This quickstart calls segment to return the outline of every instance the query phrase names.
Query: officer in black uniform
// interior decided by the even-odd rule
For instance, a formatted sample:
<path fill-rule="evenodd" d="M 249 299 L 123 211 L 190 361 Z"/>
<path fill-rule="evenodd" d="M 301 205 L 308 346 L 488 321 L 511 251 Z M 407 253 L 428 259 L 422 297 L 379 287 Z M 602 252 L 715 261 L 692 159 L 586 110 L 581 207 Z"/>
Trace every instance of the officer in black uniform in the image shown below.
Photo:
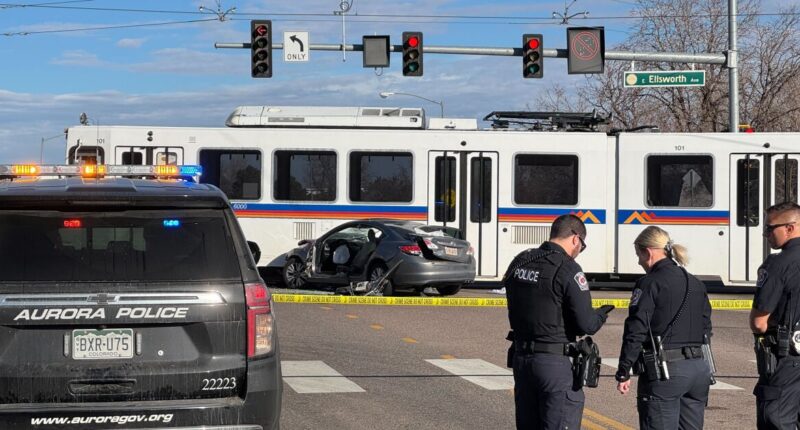
<path fill-rule="evenodd" d="M 795 429 L 800 411 L 800 357 L 797 352 L 800 345 L 792 340 L 799 329 L 800 311 L 797 306 L 800 295 L 800 206 L 794 203 L 786 202 L 768 208 L 764 235 L 773 249 L 780 249 L 781 253 L 769 255 L 758 271 L 757 287 L 750 316 L 750 325 L 756 338 L 763 337 L 770 339 L 769 352 L 776 361 L 770 372 L 764 372 L 759 362 L 760 377 L 754 391 L 757 404 L 757 423 L 759 429 Z"/>
<path fill-rule="evenodd" d="M 709 364 L 703 358 L 702 344 L 711 337 L 711 309 L 705 285 L 681 267 L 687 263 L 686 248 L 672 242 L 665 230 L 650 225 L 637 238 L 634 243 L 639 264 L 648 273 L 635 284 L 625 325 L 617 373 L 618 389 L 624 396 L 630 390 L 630 374 L 635 362 L 640 366 L 637 399 L 640 430 L 702 429 L 712 375 Z M 656 357 L 653 350 L 661 353 Z M 662 347 L 657 346 L 660 338 Z"/>
<path fill-rule="evenodd" d="M 585 248 L 586 228 L 581 220 L 573 215 L 562 215 L 553 222 L 549 240 L 536 249 L 530 249 L 519 254 L 511 263 L 504 277 L 510 324 L 513 331 L 512 364 L 515 383 L 516 429 L 580 429 L 585 395 L 580 387 L 575 387 L 568 344 L 575 341 L 577 336 L 596 333 L 604 323 L 613 306 L 607 305 L 596 311 L 592 308 L 588 282 L 581 268 L 573 259 Z"/>

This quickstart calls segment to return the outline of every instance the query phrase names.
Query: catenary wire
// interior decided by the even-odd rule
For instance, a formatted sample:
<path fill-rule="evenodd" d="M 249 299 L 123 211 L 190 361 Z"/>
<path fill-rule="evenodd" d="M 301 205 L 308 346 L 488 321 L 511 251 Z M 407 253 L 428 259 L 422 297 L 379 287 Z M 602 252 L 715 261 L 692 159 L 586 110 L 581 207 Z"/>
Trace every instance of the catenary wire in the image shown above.
<path fill-rule="evenodd" d="M 502 19 L 535 20 L 553 21 L 552 16 L 499 16 L 477 15 L 391 14 L 353 14 L 346 17 L 353 19 L 360 17 L 375 18 L 418 18 L 441 19 L 458 19 L 481 20 Z M 113 12 L 157 13 L 170 14 L 191 14 L 200 15 L 206 13 L 199 11 L 163 10 L 157 9 L 113 8 L 103 7 L 67 6 L 61 6 L 54 4 L 34 4 L 0 3 L 0 6 L 23 6 L 32 8 L 64 9 L 94 11 Z M 585 19 L 598 20 L 637 20 L 655 18 L 673 18 L 677 19 L 688 18 L 711 18 L 728 17 L 727 12 L 717 14 L 674 14 L 652 15 L 624 15 L 594 16 Z M 332 13 L 280 13 L 276 12 L 262 13 L 244 11 L 234 13 L 239 16 L 254 16 L 258 17 L 269 16 L 330 17 Z M 740 13 L 736 16 L 743 17 L 758 16 L 762 17 L 799 16 L 800 12 L 758 12 L 754 13 Z"/>
<path fill-rule="evenodd" d="M 48 30 L 27 31 L 21 32 L 7 32 L 1 34 L 4 36 L 24 36 L 38 34 L 46 34 L 59 33 L 74 32 L 91 31 L 142 27 L 162 26 L 184 24 L 215 21 L 219 19 L 213 18 L 207 19 L 179 21 L 175 21 L 152 23 L 133 24 L 95 27 L 76 28 L 70 29 Z"/>

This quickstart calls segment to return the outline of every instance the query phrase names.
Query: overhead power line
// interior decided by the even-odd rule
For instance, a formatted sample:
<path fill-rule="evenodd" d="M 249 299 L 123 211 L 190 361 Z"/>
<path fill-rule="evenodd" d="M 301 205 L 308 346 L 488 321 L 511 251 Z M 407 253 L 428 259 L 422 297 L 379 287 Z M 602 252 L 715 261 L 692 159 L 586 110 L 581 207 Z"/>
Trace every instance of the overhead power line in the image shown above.
<path fill-rule="evenodd" d="M 0 9 L 19 8 L 40 6 L 49 5 L 56 5 L 72 3 L 82 3 L 94 1 L 95 0 L 71 0 L 69 1 L 62 1 L 41 3 L 31 4 L 4 4 L 0 5 Z"/>
<path fill-rule="evenodd" d="M 16 32 L 7 32 L 1 34 L 4 36 L 24 36 L 38 34 L 44 34 L 91 31 L 117 29 L 143 27 L 147 27 L 162 26 L 184 24 L 204 22 L 217 21 L 217 18 L 210 18 L 207 19 L 179 21 L 175 21 L 152 23 L 133 24 L 108 26 L 92 27 L 66 29 L 30 31 Z"/>
<path fill-rule="evenodd" d="M 427 14 L 371 14 L 360 13 L 356 15 L 352 15 L 348 17 L 357 20 L 361 18 L 436 19 L 447 20 L 458 19 L 477 20 L 518 20 L 553 21 L 553 16 L 510 16 Z M 79 6 L 63 6 L 56 3 L 70 3 L 66 2 L 60 2 L 33 4 L 7 3 L 0 3 L 0 6 L 74 10 L 135 13 L 185 14 L 200 15 L 204 13 L 199 11 L 151 9 L 116 8 Z M 596 16 L 586 19 L 597 20 L 636 20 L 656 18 L 713 18 L 728 17 L 727 13 L 722 13 L 715 14 L 668 14 L 646 15 L 620 15 Z M 332 16 L 330 12 L 324 13 L 280 13 L 274 12 L 266 13 L 260 12 L 237 11 L 236 16 L 253 17 L 328 17 Z M 800 16 L 800 12 L 765 12 L 761 13 L 739 13 L 738 17 L 765 17 Z"/>

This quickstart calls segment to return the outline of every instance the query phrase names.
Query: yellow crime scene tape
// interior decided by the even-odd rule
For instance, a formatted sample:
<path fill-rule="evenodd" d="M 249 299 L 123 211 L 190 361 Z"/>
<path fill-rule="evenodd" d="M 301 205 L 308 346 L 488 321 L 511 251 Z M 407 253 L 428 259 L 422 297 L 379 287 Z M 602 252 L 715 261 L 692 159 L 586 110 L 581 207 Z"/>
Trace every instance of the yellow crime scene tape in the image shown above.
<path fill-rule="evenodd" d="M 327 295 L 313 294 L 279 294 L 272 294 L 273 301 L 277 303 L 322 304 L 365 305 L 414 306 L 474 307 L 506 307 L 507 303 L 505 298 L 449 297 L 398 297 L 364 296 Z M 752 300 L 710 299 L 712 309 L 719 310 L 749 310 L 752 306 Z M 605 305 L 613 305 L 618 308 L 628 308 L 630 299 L 592 299 L 593 308 Z"/>

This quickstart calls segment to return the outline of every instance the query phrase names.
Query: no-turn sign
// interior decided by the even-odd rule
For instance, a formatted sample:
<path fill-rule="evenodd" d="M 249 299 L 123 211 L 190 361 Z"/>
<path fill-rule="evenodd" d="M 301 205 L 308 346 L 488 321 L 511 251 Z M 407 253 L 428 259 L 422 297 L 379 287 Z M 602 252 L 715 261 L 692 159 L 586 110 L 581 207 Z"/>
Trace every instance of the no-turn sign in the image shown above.
<path fill-rule="evenodd" d="M 576 27 L 567 29 L 568 63 L 568 74 L 584 74 L 603 73 L 604 69 L 604 31 L 603 27 Z"/>

